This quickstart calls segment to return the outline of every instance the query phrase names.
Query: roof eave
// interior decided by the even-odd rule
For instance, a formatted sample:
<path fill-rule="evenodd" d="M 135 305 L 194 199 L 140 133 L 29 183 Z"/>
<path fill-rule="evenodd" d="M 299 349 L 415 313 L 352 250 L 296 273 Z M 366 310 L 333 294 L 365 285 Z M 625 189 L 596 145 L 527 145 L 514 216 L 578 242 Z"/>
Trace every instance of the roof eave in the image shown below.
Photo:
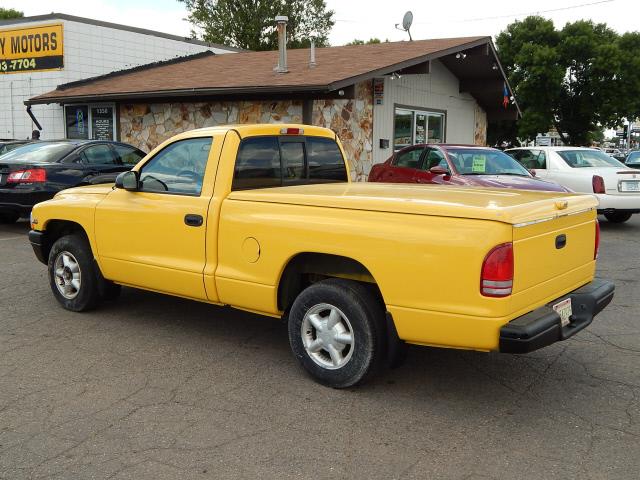
<path fill-rule="evenodd" d="M 483 37 L 470 42 L 460 44 L 453 47 L 417 57 L 382 68 L 378 69 L 359 75 L 340 80 L 332 83 L 329 86 L 331 90 L 335 90 L 369 79 L 385 75 L 429 61 L 437 59 L 456 52 L 491 42 L 491 37 Z"/>
<path fill-rule="evenodd" d="M 63 104 L 102 101 L 114 101 L 176 97 L 198 97 L 227 96 L 247 94 L 264 95 L 273 95 L 293 93 L 311 93 L 326 94 L 333 90 L 326 85 L 311 85 L 307 86 L 282 86 L 248 87 L 189 89 L 135 92 L 124 92 L 101 94 L 61 96 L 36 97 L 23 101 L 26 106 L 58 103 Z"/>

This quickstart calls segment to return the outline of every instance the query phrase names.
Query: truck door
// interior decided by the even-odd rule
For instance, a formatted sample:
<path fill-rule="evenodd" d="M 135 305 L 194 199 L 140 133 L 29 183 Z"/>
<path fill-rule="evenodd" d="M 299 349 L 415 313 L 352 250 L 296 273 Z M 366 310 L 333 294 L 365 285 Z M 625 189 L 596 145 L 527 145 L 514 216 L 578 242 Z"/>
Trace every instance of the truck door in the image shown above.
<path fill-rule="evenodd" d="M 196 299 L 207 299 L 203 278 L 203 271 L 205 267 L 207 216 L 213 188 L 222 138 L 209 136 L 178 140 L 164 147 L 138 168 L 140 179 L 138 191 L 115 189 L 96 207 L 95 226 L 98 259 L 105 277 L 124 284 Z"/>

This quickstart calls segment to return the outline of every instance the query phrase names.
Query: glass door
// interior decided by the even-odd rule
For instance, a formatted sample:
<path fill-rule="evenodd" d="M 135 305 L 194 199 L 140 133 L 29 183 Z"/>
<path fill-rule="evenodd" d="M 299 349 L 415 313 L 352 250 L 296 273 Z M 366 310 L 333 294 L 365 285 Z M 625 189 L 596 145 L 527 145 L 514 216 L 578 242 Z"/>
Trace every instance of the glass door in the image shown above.
<path fill-rule="evenodd" d="M 410 110 L 398 109 L 395 110 L 394 127 L 394 149 L 397 150 L 414 144 L 413 137 L 414 112 Z"/>

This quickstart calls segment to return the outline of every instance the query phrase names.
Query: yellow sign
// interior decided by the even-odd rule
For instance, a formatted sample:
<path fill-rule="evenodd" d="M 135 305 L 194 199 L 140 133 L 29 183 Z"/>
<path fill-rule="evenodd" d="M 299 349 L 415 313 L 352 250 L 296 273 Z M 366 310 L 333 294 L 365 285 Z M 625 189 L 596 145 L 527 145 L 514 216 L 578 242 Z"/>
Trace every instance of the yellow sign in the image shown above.
<path fill-rule="evenodd" d="M 63 24 L 54 24 L 7 30 L 0 30 L 0 73 L 14 73 L 30 71 L 38 71 L 64 68 L 63 43 Z"/>

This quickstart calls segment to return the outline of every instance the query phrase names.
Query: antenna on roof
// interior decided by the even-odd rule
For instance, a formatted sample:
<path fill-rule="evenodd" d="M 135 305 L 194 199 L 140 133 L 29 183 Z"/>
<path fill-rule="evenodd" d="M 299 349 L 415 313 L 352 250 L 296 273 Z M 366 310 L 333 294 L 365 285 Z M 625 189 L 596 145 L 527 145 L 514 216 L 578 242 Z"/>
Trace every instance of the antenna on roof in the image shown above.
<path fill-rule="evenodd" d="M 411 11 L 407 11 L 404 15 L 403 17 L 402 24 L 402 28 L 399 27 L 400 24 L 395 24 L 395 28 L 399 30 L 405 31 L 409 34 L 409 38 L 411 42 L 412 40 L 410 30 L 413 20 L 413 15 Z"/>

